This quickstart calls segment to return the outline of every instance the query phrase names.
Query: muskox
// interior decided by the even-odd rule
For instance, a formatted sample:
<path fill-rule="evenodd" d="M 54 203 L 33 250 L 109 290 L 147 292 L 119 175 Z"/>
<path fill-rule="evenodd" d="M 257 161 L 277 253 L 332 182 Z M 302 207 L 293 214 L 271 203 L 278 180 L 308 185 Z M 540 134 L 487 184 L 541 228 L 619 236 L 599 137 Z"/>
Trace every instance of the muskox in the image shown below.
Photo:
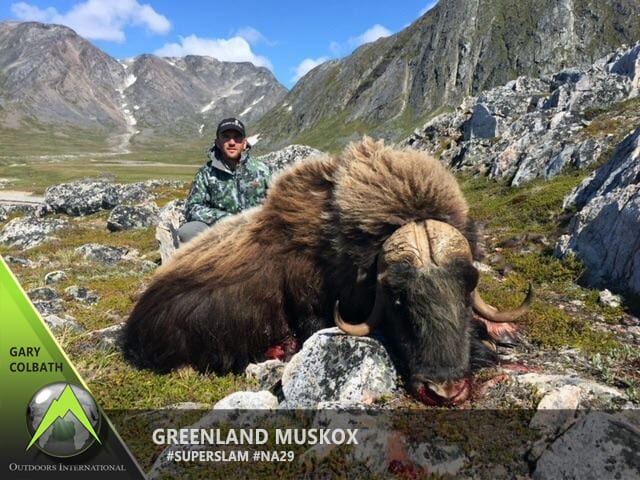
<path fill-rule="evenodd" d="M 317 330 L 336 324 L 348 334 L 364 335 L 377 331 L 412 391 L 424 400 L 435 398 L 455 402 L 467 397 L 465 377 L 472 369 L 495 361 L 495 354 L 481 339 L 487 323 L 512 321 L 526 311 L 532 295 L 514 312 L 499 312 L 483 302 L 476 292 L 479 275 L 472 262 L 478 250 L 474 226 L 468 214 L 468 207 L 456 181 L 444 166 L 423 152 L 391 149 L 366 137 L 360 142 L 349 145 L 342 155 L 310 158 L 283 171 L 273 182 L 264 205 L 222 221 L 179 249 L 166 265 L 161 266 L 131 312 L 124 331 L 124 354 L 134 365 L 161 373 L 188 364 L 203 372 L 241 372 L 250 362 L 261 361 L 275 346 L 300 344 Z"/>

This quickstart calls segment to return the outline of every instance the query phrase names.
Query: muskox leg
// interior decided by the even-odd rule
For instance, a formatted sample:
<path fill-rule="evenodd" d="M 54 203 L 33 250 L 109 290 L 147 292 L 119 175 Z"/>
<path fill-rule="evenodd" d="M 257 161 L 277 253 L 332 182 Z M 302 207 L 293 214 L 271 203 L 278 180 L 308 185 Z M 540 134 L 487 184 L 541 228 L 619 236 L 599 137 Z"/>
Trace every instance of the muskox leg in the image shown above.
<path fill-rule="evenodd" d="M 520 343 L 519 333 L 519 329 L 517 325 L 513 323 L 498 322 L 494 322 L 474 313 L 474 322 L 481 326 L 481 330 L 484 334 L 484 338 L 497 345 L 505 347 L 514 347 Z"/>

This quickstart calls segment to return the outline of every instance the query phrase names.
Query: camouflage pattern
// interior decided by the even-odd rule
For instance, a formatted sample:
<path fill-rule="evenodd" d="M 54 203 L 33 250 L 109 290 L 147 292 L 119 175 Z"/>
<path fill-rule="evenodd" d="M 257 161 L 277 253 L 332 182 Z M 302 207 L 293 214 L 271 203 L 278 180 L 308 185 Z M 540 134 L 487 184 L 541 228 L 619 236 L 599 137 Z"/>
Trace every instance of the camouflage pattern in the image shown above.
<path fill-rule="evenodd" d="M 187 221 L 200 221 L 210 225 L 226 216 L 236 214 L 245 209 L 261 204 L 265 198 L 271 171 L 263 162 L 251 159 L 248 151 L 243 152 L 238 168 L 233 172 L 227 169 L 221 161 L 221 155 L 217 148 L 211 148 L 208 153 L 209 159 L 205 165 L 198 170 L 185 205 L 185 214 Z"/>

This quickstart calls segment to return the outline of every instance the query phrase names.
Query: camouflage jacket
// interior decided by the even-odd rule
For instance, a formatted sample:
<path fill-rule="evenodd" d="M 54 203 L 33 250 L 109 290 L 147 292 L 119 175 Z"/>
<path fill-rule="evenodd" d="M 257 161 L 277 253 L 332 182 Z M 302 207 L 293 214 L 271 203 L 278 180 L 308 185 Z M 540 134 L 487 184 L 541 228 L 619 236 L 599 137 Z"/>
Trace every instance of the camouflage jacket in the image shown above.
<path fill-rule="evenodd" d="M 185 205 L 185 213 L 187 221 L 200 221 L 210 225 L 226 216 L 235 214 L 245 209 L 261 204 L 265 198 L 270 174 L 270 170 L 266 165 L 259 161 L 251 159 L 248 151 L 243 152 L 239 165 L 235 171 L 230 171 L 221 160 L 221 154 L 217 148 L 211 148 L 208 154 L 209 160 L 197 172 Z"/>

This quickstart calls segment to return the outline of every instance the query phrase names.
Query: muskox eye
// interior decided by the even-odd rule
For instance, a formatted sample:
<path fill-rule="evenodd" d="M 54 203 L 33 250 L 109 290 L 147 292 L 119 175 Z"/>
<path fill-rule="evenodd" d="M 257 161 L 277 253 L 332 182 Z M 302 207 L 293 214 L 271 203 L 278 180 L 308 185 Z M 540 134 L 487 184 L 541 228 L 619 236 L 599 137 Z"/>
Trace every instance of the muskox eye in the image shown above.
<path fill-rule="evenodd" d="M 402 302 L 400 298 L 398 297 L 394 297 L 393 300 L 393 306 L 396 308 L 398 308 L 402 306 Z"/>

